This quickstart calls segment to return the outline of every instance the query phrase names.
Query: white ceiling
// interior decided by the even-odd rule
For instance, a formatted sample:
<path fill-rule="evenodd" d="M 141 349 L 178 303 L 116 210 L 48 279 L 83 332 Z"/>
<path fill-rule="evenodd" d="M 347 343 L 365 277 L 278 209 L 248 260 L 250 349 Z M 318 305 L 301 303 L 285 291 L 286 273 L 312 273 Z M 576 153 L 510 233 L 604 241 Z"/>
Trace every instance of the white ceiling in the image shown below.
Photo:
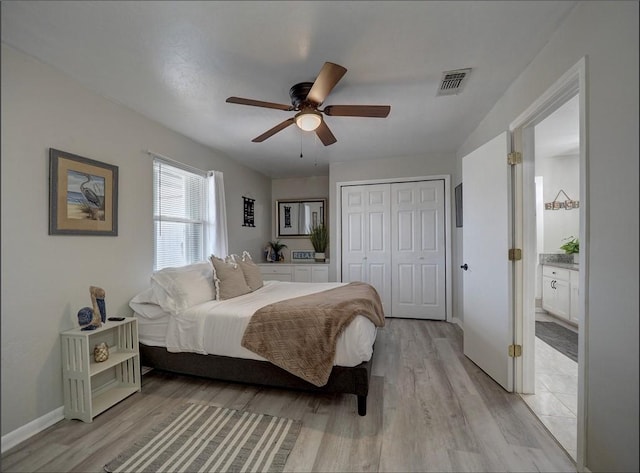
<path fill-rule="evenodd" d="M 124 1 L 96 2 L 22 1 L 2 3 L 2 41 L 59 69 L 92 90 L 272 177 L 327 175 L 329 162 L 426 155 L 433 153 L 453 153 L 536 54 L 576 2 L 555 1 L 331 2 L 178 2 Z M 288 89 L 295 83 L 314 80 L 325 61 L 336 62 L 349 70 L 323 104 L 390 104 L 391 112 L 387 119 L 340 117 L 325 118 L 338 142 L 325 148 L 312 133 L 303 133 L 294 125 L 259 144 L 250 141 L 294 113 L 225 103 L 231 95 L 266 101 L 289 104 Z M 473 68 L 464 92 L 455 96 L 435 97 L 443 70 Z M 301 146 L 305 158 L 299 158 Z"/>

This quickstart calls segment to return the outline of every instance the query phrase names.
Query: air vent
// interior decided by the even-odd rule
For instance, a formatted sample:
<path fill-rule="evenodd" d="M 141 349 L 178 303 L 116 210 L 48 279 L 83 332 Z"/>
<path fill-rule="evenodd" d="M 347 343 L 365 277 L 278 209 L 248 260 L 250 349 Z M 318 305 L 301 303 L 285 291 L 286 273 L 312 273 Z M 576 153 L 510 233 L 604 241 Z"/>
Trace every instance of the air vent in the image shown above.
<path fill-rule="evenodd" d="M 456 95 L 462 91 L 467 81 L 467 79 L 471 71 L 471 67 L 466 69 L 463 69 L 443 72 L 442 78 L 437 92 L 437 96 Z"/>

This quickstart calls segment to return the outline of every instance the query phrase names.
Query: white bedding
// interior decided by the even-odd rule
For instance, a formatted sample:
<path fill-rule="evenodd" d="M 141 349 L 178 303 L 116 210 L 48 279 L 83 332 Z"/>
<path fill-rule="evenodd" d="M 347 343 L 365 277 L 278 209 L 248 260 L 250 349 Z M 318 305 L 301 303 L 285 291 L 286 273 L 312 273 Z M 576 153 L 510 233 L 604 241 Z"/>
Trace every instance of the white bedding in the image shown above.
<path fill-rule="evenodd" d="M 240 342 L 251 317 L 255 311 L 266 305 L 286 299 L 306 295 L 344 285 L 346 283 L 295 283 L 276 281 L 265 281 L 263 287 L 251 293 L 223 301 L 213 300 L 194 306 L 175 315 L 168 314 L 151 319 L 137 314 L 139 322 L 139 336 L 141 343 L 154 346 L 165 346 L 169 352 L 191 352 L 259 360 L 263 358 L 241 346 Z M 334 365 L 349 367 L 355 366 L 371 358 L 377 329 L 370 320 L 363 316 L 357 316 L 338 338 L 336 354 Z M 164 341 L 162 336 L 165 332 Z"/>

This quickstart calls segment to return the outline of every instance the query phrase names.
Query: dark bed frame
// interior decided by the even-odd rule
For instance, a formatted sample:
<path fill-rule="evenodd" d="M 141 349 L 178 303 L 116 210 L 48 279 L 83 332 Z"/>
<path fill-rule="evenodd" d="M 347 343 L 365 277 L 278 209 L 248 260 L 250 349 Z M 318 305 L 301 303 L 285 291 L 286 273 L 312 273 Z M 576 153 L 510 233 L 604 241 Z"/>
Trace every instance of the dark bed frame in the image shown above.
<path fill-rule="evenodd" d="M 334 366 L 327 384 L 320 388 L 268 362 L 264 361 L 183 352 L 177 353 L 168 352 L 166 348 L 150 346 L 140 343 L 141 364 L 155 369 L 219 380 L 319 392 L 356 394 L 357 398 L 358 413 L 361 417 L 366 415 L 367 401 L 371 371 L 371 361 L 364 362 L 354 367 L 346 367 Z"/>

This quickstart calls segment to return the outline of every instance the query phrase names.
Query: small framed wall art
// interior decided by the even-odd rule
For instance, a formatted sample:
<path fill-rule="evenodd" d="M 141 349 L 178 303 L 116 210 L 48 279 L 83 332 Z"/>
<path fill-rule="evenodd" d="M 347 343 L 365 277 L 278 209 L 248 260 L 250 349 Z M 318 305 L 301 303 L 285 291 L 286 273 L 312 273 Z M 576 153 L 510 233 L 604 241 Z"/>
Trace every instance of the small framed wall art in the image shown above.
<path fill-rule="evenodd" d="M 455 187 L 455 205 L 456 227 L 463 227 L 463 209 L 462 202 L 463 204 L 462 187 L 462 183 Z"/>
<path fill-rule="evenodd" d="M 49 235 L 85 235 L 118 236 L 118 167 L 51 148 L 49 154 Z"/>

